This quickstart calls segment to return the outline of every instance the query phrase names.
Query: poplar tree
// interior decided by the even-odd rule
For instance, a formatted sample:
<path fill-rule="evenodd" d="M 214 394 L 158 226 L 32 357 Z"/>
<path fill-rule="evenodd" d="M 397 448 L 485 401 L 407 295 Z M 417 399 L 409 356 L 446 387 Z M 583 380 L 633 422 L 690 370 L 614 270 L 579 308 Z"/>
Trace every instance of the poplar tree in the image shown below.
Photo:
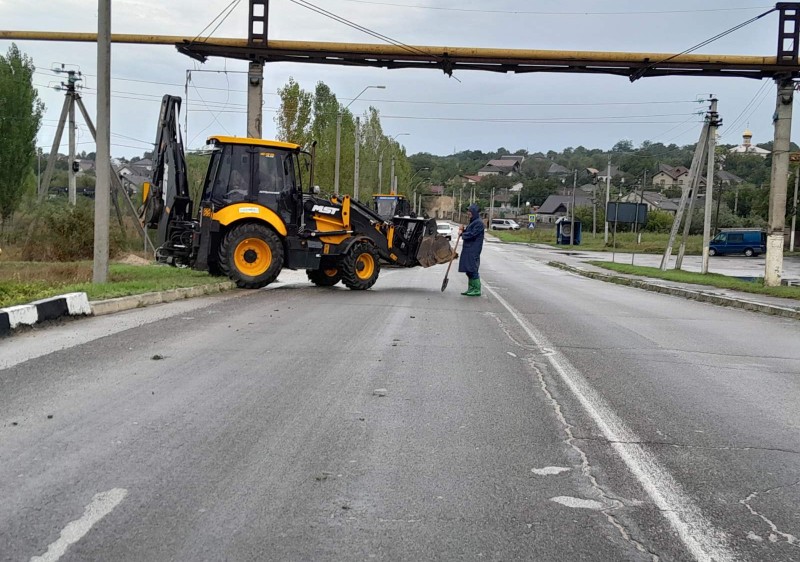
<path fill-rule="evenodd" d="M 31 58 L 20 51 L 13 43 L 5 56 L 0 55 L 0 217 L 4 224 L 11 218 L 21 203 L 27 182 L 31 179 L 36 155 L 36 137 L 40 128 L 44 105 L 38 96 L 37 90 L 33 87 L 32 80 L 35 69 Z"/>

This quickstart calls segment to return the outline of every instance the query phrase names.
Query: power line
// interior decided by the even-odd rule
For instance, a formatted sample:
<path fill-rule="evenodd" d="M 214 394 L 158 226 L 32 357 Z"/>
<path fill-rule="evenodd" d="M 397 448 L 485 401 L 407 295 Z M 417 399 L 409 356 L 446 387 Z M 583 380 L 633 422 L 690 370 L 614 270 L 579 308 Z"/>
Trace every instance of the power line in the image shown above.
<path fill-rule="evenodd" d="M 644 76 L 647 71 L 657 66 L 681 56 L 690 53 L 711 43 L 748 25 L 768 15 L 777 10 L 775 6 L 759 15 L 705 40 L 698 44 L 677 54 L 668 57 L 660 61 L 651 64 L 644 68 L 637 71 L 631 75 L 630 80 L 634 81 Z"/>
<path fill-rule="evenodd" d="M 387 2 L 380 2 L 365 0 L 344 0 L 344 1 L 361 4 L 413 9 L 489 14 L 556 16 L 578 16 L 582 15 L 594 16 L 612 15 L 616 16 L 631 15 L 657 15 L 714 12 L 746 11 L 767 8 L 771 6 L 760 6 L 685 10 L 632 11 L 594 11 L 575 11 L 571 12 L 561 11 L 536 11 L 458 8 L 402 4 Z"/>
<path fill-rule="evenodd" d="M 401 48 L 413 54 L 419 54 L 433 58 L 443 62 L 447 62 L 443 58 L 415 47 L 406 44 L 387 36 L 368 28 L 355 23 L 329 11 L 319 7 L 305 0 L 289 0 L 290 2 L 324 16 L 383 41 Z M 452 70 L 448 68 L 443 69 L 448 75 L 452 76 Z"/>
<path fill-rule="evenodd" d="M 218 15 L 214 17 L 210 23 L 199 33 L 194 38 L 191 43 L 193 43 L 210 27 L 219 19 L 222 18 L 215 28 L 211 31 L 205 39 L 204 42 L 211 36 L 230 15 L 240 2 L 240 0 L 232 0 Z M 225 14 L 223 18 L 223 14 Z"/>
<path fill-rule="evenodd" d="M 741 119 L 748 110 L 755 102 L 758 97 L 762 95 L 761 101 L 754 108 L 752 112 L 748 115 L 747 119 L 759 108 L 766 94 L 770 91 L 766 87 L 770 85 L 770 81 L 764 81 L 761 85 L 757 92 L 745 106 L 733 122 L 729 125 L 726 133 L 722 135 L 723 139 L 735 131 L 736 127 L 741 123 Z"/>

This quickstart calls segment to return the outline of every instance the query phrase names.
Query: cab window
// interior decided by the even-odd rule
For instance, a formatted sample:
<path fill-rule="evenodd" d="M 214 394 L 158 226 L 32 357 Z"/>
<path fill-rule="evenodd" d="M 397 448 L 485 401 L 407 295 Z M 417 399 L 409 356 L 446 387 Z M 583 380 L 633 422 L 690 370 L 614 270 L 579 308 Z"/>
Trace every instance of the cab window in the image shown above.
<path fill-rule="evenodd" d="M 221 151 L 218 163 L 213 163 L 212 167 L 216 169 L 216 173 L 212 193 L 212 201 L 219 203 L 229 204 L 244 201 L 248 199 L 250 179 L 250 155 L 246 146 L 240 145 L 225 145 Z"/>

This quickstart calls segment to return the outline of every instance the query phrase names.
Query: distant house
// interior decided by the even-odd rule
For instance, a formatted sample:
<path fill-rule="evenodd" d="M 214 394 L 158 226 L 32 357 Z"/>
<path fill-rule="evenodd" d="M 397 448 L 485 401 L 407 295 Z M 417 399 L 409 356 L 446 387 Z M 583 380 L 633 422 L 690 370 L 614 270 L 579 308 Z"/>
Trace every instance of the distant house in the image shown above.
<path fill-rule="evenodd" d="M 572 195 L 550 195 L 538 209 L 537 212 L 540 222 L 553 223 L 560 217 L 566 216 L 569 212 L 573 203 Z M 591 199 L 584 193 L 579 190 L 575 194 L 575 208 L 583 207 L 592 205 Z"/>
<path fill-rule="evenodd" d="M 431 185 L 430 187 L 429 185 L 429 190 L 432 195 L 440 196 L 444 194 L 445 187 L 441 185 Z"/>
<path fill-rule="evenodd" d="M 625 177 L 626 174 L 620 170 L 617 166 L 612 165 L 610 168 L 610 177 L 609 175 L 609 171 L 607 167 L 600 169 L 597 175 L 598 182 L 602 183 L 606 183 L 609 177 L 612 181 L 617 178 Z"/>
<path fill-rule="evenodd" d="M 689 169 L 683 166 L 674 167 L 664 164 L 659 164 L 658 172 L 653 176 L 652 185 L 662 191 L 669 188 L 677 187 L 681 188 L 688 183 Z"/>
<path fill-rule="evenodd" d="M 744 182 L 742 178 L 732 173 L 728 172 L 724 170 L 721 170 L 716 172 L 715 176 L 718 182 L 723 185 L 731 185 L 740 184 Z"/>
<path fill-rule="evenodd" d="M 547 176 L 568 176 L 571 172 L 570 170 L 556 163 L 552 163 L 547 172 Z"/>
<path fill-rule="evenodd" d="M 657 210 L 665 211 L 674 214 L 677 212 L 678 205 L 672 200 L 667 198 L 659 192 L 651 191 L 646 191 L 642 193 L 633 192 L 624 197 L 621 201 L 628 202 L 639 203 L 640 201 L 647 205 L 648 211 Z"/>
<path fill-rule="evenodd" d="M 135 173 L 142 176 L 149 176 L 153 169 L 153 164 L 152 160 L 148 159 L 142 159 L 135 162 L 132 162 L 128 165 L 133 171 Z"/>
<path fill-rule="evenodd" d="M 510 187 L 510 192 L 514 193 L 518 193 L 522 191 L 524 185 L 522 182 L 518 182 L 516 183 Z"/>
<path fill-rule="evenodd" d="M 521 165 L 521 160 L 517 159 L 501 159 L 490 160 L 487 164 L 478 171 L 477 176 L 497 175 L 510 176 L 519 173 Z"/>
<path fill-rule="evenodd" d="M 464 180 L 463 183 L 468 184 L 476 184 L 480 182 L 486 176 L 472 175 L 463 175 L 462 178 Z"/>

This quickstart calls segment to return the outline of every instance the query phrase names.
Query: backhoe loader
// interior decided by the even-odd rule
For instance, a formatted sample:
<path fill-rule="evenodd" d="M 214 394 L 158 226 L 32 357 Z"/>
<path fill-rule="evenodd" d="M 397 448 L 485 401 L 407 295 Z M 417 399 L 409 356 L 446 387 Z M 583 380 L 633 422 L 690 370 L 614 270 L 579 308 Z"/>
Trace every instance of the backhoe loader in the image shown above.
<path fill-rule="evenodd" d="M 377 281 L 382 263 L 405 267 L 427 267 L 448 261 L 453 253 L 449 241 L 436 234 L 435 220 L 396 216 L 386 220 L 366 206 L 346 196 L 319 197 L 313 182 L 314 154 L 293 143 L 226 136 L 210 136 L 211 155 L 199 201 L 192 201 L 188 185 L 185 156 L 178 125 L 181 97 L 166 95 L 162 101 L 156 138 L 152 179 L 144 185 L 141 218 L 145 226 L 156 231 L 156 261 L 179 267 L 187 267 L 229 277 L 241 288 L 260 288 L 274 281 L 282 268 L 305 270 L 310 281 L 319 286 L 332 286 L 339 282 L 353 290 L 367 290 Z"/>

